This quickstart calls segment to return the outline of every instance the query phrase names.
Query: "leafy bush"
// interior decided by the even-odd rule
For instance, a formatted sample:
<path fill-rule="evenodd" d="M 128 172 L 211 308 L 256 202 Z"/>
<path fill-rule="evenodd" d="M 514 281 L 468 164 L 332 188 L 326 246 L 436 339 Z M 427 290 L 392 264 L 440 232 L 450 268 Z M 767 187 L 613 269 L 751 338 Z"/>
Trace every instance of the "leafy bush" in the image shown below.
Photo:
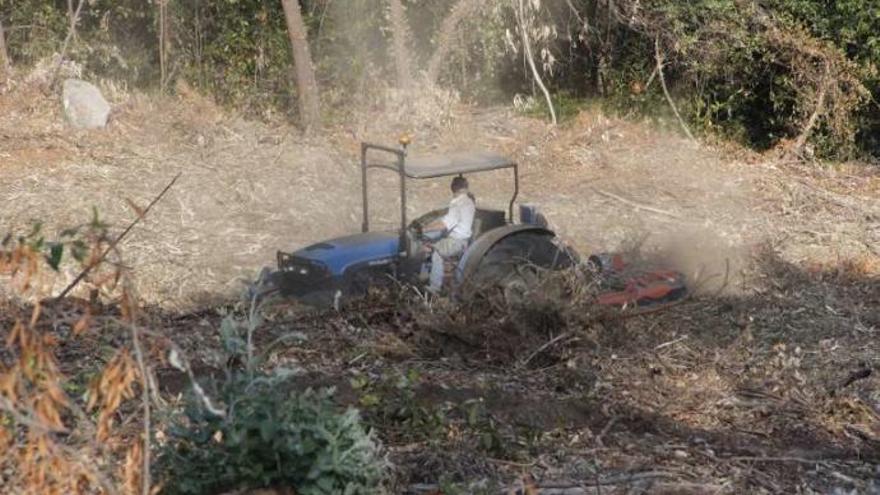
<path fill-rule="evenodd" d="M 203 494 L 231 488 L 280 486 L 293 487 L 300 495 L 375 493 L 382 475 L 384 464 L 375 441 L 362 425 L 357 411 L 351 408 L 340 414 L 331 398 L 332 390 L 317 392 L 310 390 L 300 394 L 286 392 L 279 387 L 281 380 L 265 376 L 251 380 L 241 373 L 229 379 L 224 388 L 224 396 L 229 405 L 227 417 L 221 417 L 193 402 L 186 410 L 186 421 L 175 426 L 158 462 L 166 480 L 164 494 Z"/>
<path fill-rule="evenodd" d="M 294 488 L 298 495 L 355 494 L 377 493 L 386 463 L 372 434 L 363 425 L 356 408 L 340 412 L 332 399 L 333 390 L 294 392 L 285 381 L 293 372 L 280 369 L 271 374 L 254 372 L 255 357 L 246 362 L 247 370 L 228 370 L 218 390 L 225 409 L 219 410 L 207 401 L 197 388 L 186 405 L 185 418 L 169 428 L 169 440 L 164 446 L 157 463 L 161 476 L 165 479 L 164 494 L 203 494 L 238 488 L 277 487 Z M 238 323 L 229 316 L 222 324 L 224 346 L 234 362 L 247 355 L 247 341 L 241 336 L 242 332 L 252 333 L 255 326 L 253 310 L 248 320 Z"/>

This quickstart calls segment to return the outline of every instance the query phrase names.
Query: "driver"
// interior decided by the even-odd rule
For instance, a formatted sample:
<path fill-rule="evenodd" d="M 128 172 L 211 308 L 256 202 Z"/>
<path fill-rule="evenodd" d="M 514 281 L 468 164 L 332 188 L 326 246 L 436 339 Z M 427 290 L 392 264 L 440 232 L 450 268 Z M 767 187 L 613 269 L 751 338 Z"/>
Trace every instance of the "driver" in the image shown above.
<path fill-rule="evenodd" d="M 442 288 L 444 275 L 444 260 L 461 254 L 467 247 L 472 234 L 472 227 L 476 209 L 474 199 L 469 193 L 467 180 L 460 175 L 452 180 L 451 187 L 453 197 L 450 202 L 448 212 L 445 216 L 426 225 L 424 231 L 441 231 L 440 239 L 433 244 L 433 249 L 428 290 L 435 294 L 439 294 Z"/>

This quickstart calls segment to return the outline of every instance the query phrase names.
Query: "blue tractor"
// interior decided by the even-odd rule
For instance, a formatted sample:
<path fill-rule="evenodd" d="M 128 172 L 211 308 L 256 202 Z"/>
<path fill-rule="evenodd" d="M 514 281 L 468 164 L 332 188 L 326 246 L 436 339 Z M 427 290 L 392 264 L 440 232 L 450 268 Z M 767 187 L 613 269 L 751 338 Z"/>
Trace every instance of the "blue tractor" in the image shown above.
<path fill-rule="evenodd" d="M 407 180 L 423 180 L 509 169 L 513 176 L 513 195 L 505 210 L 477 207 L 469 246 L 460 257 L 447 261 L 446 291 L 453 298 L 467 297 L 477 291 L 498 293 L 508 302 L 521 300 L 537 280 L 540 271 L 565 269 L 579 263 L 577 253 L 562 244 L 548 227 L 545 218 L 532 206 L 520 204 L 518 222 L 514 217 L 514 209 L 519 190 L 518 163 L 500 154 L 484 151 L 416 157 L 409 157 L 407 152 L 408 138 L 402 138 L 398 148 L 362 142 L 360 163 L 362 182 L 362 228 L 360 233 L 319 242 L 293 252 L 277 251 L 277 270 L 265 268 L 250 292 L 256 298 L 275 292 L 314 306 L 331 306 L 363 295 L 371 288 L 400 282 L 417 287 L 425 286 L 426 266 L 430 259 L 424 246 L 430 242 L 423 232 L 423 227 L 446 214 L 446 208 L 431 211 L 409 222 L 407 218 Z M 588 257 L 587 264 L 603 281 L 603 293 L 596 299 L 599 304 L 626 308 L 662 305 L 682 300 L 687 293 L 683 275 L 670 269 L 637 273 L 627 272 L 619 255 L 600 254 Z M 369 218 L 368 172 L 374 169 L 389 170 L 399 177 L 400 207 L 400 226 L 398 230 L 372 231 Z"/>
<path fill-rule="evenodd" d="M 497 153 L 483 151 L 418 157 L 409 157 L 407 151 L 408 139 L 402 138 L 399 148 L 366 143 L 361 144 L 362 210 L 362 227 L 360 233 L 322 241 L 292 252 L 277 251 L 277 270 L 264 269 L 251 294 L 276 292 L 312 305 L 323 306 L 361 296 L 373 287 L 398 281 L 419 287 L 425 284 L 423 274 L 430 259 L 424 247 L 428 240 L 423 234 L 423 226 L 446 214 L 446 209 L 433 210 L 411 221 L 407 220 L 407 182 L 499 170 L 511 170 L 513 177 L 513 195 L 505 210 L 477 207 L 469 248 L 458 258 L 447 262 L 448 294 L 455 298 L 466 291 L 490 286 L 504 290 L 522 290 L 529 281 L 520 268 L 526 266 L 552 270 L 571 266 L 576 260 L 576 254 L 561 245 L 535 208 L 525 205 L 519 207 L 519 222 L 514 221 L 514 208 L 519 189 L 518 163 Z M 375 169 L 388 170 L 398 175 L 400 196 L 400 226 L 398 230 L 371 231 L 368 172 Z"/>

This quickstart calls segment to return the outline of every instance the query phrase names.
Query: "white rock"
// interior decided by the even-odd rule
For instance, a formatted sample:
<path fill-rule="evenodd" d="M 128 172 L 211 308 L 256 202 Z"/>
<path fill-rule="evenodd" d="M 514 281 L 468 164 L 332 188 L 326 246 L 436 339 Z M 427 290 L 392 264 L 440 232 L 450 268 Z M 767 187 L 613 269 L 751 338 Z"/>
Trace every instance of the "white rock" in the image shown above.
<path fill-rule="evenodd" d="M 70 124 L 77 128 L 94 129 L 106 126 L 110 111 L 110 106 L 97 87 L 85 81 L 77 79 L 68 79 L 63 82 L 62 99 L 65 115 Z"/>

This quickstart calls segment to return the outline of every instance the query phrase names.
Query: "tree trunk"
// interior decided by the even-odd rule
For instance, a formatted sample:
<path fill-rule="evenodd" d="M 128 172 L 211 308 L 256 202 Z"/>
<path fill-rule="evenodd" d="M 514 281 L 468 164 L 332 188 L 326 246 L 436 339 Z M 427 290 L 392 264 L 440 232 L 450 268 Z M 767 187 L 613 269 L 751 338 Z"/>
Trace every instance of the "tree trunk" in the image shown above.
<path fill-rule="evenodd" d="M 300 112 L 301 123 L 307 129 L 315 128 L 320 126 L 320 108 L 318 88 L 306 35 L 306 29 L 298 0 L 281 0 L 287 24 L 295 68 L 295 77 L 298 94 L 298 101 Z"/>
<path fill-rule="evenodd" d="M 399 89 L 406 89 L 411 87 L 412 82 L 411 67 L 412 69 L 411 58 L 407 47 L 408 35 L 409 31 L 404 9 L 401 0 L 389 0 L 390 8 L 390 15 L 393 33 L 393 45 L 394 57 L 397 75 L 397 81 Z"/>
<path fill-rule="evenodd" d="M 76 9 L 74 7 L 74 0 L 67 0 L 69 32 L 72 33 L 72 38 L 75 42 L 77 39 L 76 26 L 78 21 L 78 17 Z"/>
<path fill-rule="evenodd" d="M 440 28 L 437 38 L 436 46 L 428 64 L 427 77 L 430 82 L 436 83 L 445 62 L 452 49 L 456 32 L 461 21 L 475 12 L 481 3 L 479 0 L 458 0 L 453 6 L 449 13 L 444 19 Z"/>
<path fill-rule="evenodd" d="M 160 68 L 160 89 L 163 94 L 165 92 L 167 77 L 167 38 L 166 34 L 167 24 L 167 0 L 158 0 L 158 45 Z"/>
<path fill-rule="evenodd" d="M 553 126 L 557 126 L 557 119 L 551 96 L 538 71 L 535 64 L 528 33 L 528 29 L 525 9 L 524 0 L 519 0 L 517 15 L 525 57 L 531 70 L 535 82 L 540 88 L 545 97 L 551 117 L 551 122 Z"/>
<path fill-rule="evenodd" d="M 830 63 L 825 61 L 825 73 L 817 88 L 817 96 L 814 110 L 805 124 L 801 132 L 796 139 L 792 150 L 796 156 L 801 156 L 806 144 L 821 116 L 826 110 L 826 97 L 832 80 Z"/>
<path fill-rule="evenodd" d="M 11 64 L 6 47 L 4 31 L 2 25 L 2 21 L 0 21 L 0 75 L 4 81 L 11 70 Z"/>

